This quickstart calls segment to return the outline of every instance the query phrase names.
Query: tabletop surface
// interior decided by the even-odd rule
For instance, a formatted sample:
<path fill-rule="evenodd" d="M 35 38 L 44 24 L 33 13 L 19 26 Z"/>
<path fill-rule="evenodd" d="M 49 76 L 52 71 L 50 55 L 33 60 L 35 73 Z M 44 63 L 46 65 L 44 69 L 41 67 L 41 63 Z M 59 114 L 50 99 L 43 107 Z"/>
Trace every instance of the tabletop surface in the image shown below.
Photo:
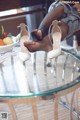
<path fill-rule="evenodd" d="M 0 98 L 21 98 L 37 96 L 43 96 L 52 94 L 69 88 L 70 87 L 75 85 L 76 84 L 80 83 L 80 55 L 79 55 L 75 52 L 64 51 L 60 56 L 50 61 L 47 58 L 46 53 L 41 51 L 41 52 L 32 53 L 31 55 L 31 59 L 27 61 L 23 62 L 19 59 L 18 54 L 18 52 L 13 52 L 5 53 L 6 56 L 5 59 L 0 60 Z M 5 57 L 3 57 L 4 55 L 3 54 L 0 58 Z"/>

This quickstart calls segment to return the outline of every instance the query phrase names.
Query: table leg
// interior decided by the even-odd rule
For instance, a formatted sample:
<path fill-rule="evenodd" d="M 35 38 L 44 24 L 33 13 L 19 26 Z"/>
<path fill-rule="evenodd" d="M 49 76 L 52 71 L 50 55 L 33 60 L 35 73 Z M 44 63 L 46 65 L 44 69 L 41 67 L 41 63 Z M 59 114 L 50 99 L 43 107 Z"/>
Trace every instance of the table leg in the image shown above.
<path fill-rule="evenodd" d="M 54 120 L 58 120 L 58 98 L 59 97 L 55 96 L 54 101 Z"/>
<path fill-rule="evenodd" d="M 70 120 L 73 120 L 73 104 L 74 100 L 75 92 L 73 92 L 71 100 L 70 111 Z"/>
<path fill-rule="evenodd" d="M 79 94 L 80 90 L 79 88 L 76 92 L 76 106 L 77 116 L 78 120 L 80 120 L 80 116 L 79 105 L 79 98 L 80 92 Z"/>
<path fill-rule="evenodd" d="M 34 120 L 38 120 L 38 115 L 37 111 L 36 100 L 34 98 L 32 101 L 32 108 L 33 112 Z"/>
<path fill-rule="evenodd" d="M 13 120 L 17 120 L 17 118 L 15 110 L 12 104 L 8 102 L 8 106 L 11 112 Z"/>

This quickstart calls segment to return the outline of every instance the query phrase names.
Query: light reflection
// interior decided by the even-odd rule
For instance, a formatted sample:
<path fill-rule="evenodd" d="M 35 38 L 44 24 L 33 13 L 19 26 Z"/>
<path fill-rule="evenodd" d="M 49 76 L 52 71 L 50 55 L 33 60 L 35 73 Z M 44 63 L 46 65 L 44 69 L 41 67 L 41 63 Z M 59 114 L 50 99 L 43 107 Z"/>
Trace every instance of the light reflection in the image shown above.
<path fill-rule="evenodd" d="M 15 9 L 11 10 L 9 10 L 0 12 L 0 16 L 2 17 L 3 16 L 15 14 L 17 14 L 17 10 Z"/>
<path fill-rule="evenodd" d="M 22 62 L 18 60 L 14 65 L 15 72 L 18 85 L 20 93 L 28 93 L 29 91 L 27 78 L 27 74 L 24 66 L 23 66 Z"/>

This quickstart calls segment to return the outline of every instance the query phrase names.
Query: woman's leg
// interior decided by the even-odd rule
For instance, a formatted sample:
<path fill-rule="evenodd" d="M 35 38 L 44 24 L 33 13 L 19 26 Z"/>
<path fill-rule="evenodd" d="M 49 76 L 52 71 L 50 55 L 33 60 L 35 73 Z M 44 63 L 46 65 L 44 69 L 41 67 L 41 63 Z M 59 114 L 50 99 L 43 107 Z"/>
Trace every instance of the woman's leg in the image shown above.
<path fill-rule="evenodd" d="M 31 34 L 33 39 L 35 40 L 37 37 L 37 40 L 42 40 L 43 37 L 48 34 L 48 30 L 50 26 L 51 25 L 53 20 L 59 20 L 64 13 L 64 6 L 60 5 L 59 6 L 52 10 L 50 10 L 52 11 L 48 13 L 44 18 L 39 26 L 39 28 L 35 30 L 33 30 Z"/>
<path fill-rule="evenodd" d="M 57 25 L 59 25 L 62 32 L 62 41 L 65 37 L 69 38 L 68 37 L 76 33 L 76 31 L 79 31 L 80 29 L 80 19 L 78 15 L 71 14 L 71 15 L 65 18 L 61 19 L 61 23 L 60 21 L 59 24 Z M 50 41 L 47 34 L 46 37 L 43 38 L 42 41 L 33 42 L 31 43 L 32 42 L 28 43 L 26 42 L 24 45 L 32 52 L 42 50 L 46 51 L 50 51 L 52 48 L 51 43 L 50 45 Z"/>

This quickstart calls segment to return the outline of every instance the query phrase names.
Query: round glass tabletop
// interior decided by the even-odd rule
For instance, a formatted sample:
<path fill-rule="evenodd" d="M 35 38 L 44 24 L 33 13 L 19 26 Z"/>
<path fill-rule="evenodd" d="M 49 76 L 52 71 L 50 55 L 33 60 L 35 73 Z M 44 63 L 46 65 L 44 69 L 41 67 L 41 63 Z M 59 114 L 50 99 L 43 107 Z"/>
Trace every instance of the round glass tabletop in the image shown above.
<path fill-rule="evenodd" d="M 75 52 L 67 51 L 68 50 L 63 50 L 61 55 L 56 58 L 55 58 L 52 60 L 51 61 L 47 59 L 47 53 L 43 52 L 38 52 L 30 54 L 32 55 L 32 56 L 30 60 L 23 62 L 19 59 L 18 54 L 17 52 L 13 52 L 5 53 L 7 54 L 1 56 L 0 63 L 0 98 L 27 98 L 35 96 L 44 96 L 53 94 L 57 92 L 62 91 L 71 87 L 75 85 L 80 83 L 80 55 Z"/>

